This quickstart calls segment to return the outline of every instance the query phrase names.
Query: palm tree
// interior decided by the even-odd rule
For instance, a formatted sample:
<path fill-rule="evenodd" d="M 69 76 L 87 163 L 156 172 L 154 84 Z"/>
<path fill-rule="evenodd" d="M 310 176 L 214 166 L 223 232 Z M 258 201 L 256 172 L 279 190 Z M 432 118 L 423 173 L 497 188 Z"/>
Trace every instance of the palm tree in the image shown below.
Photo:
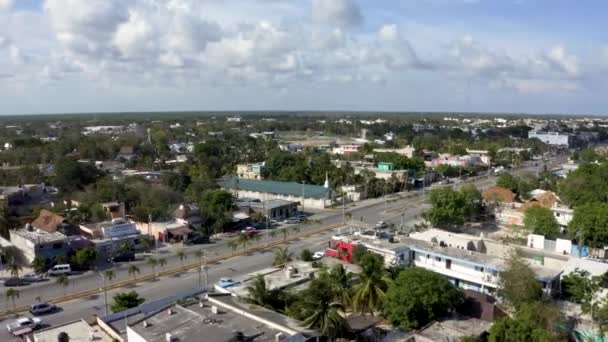
<path fill-rule="evenodd" d="M 39 274 L 43 273 L 46 267 L 45 261 L 41 258 L 39 257 L 35 257 L 30 264 L 30 266 L 34 271 L 34 272 Z"/>
<path fill-rule="evenodd" d="M 159 266 L 160 266 L 161 270 L 162 272 L 162 270 L 167 264 L 167 260 L 164 258 L 159 258 L 158 261 Z"/>
<path fill-rule="evenodd" d="M 289 252 L 289 251 L 287 247 L 279 247 L 275 249 L 274 256 L 273 266 L 279 266 L 284 267 L 285 264 L 292 260 L 293 253 Z"/>
<path fill-rule="evenodd" d="M 10 288 L 6 290 L 6 296 L 7 302 L 9 299 L 12 303 L 13 309 L 14 311 L 16 308 L 16 306 L 15 299 L 20 297 L 20 293 L 19 291 L 15 289 Z"/>
<path fill-rule="evenodd" d="M 287 235 L 289 234 L 288 228 L 281 228 L 280 230 L 283 236 L 283 240 L 286 240 L 287 239 Z"/>
<path fill-rule="evenodd" d="M 176 255 L 179 259 L 182 267 L 184 266 L 184 260 L 187 259 L 187 255 L 184 250 L 178 250 L 176 253 Z"/>
<path fill-rule="evenodd" d="M 106 270 L 103 275 L 103 276 L 106 280 L 111 281 L 114 279 L 115 279 L 115 272 L 112 270 Z"/>
<path fill-rule="evenodd" d="M 158 259 L 152 257 L 148 257 L 146 260 L 146 264 L 150 265 L 152 268 L 152 272 L 154 277 L 156 277 L 156 266 L 157 266 L 159 262 Z"/>
<path fill-rule="evenodd" d="M 385 293 L 387 286 L 387 279 L 385 275 L 384 263 L 381 257 L 369 253 L 368 255 L 364 256 L 361 262 L 362 271 L 360 275 L 361 282 L 354 286 L 353 307 L 354 311 L 363 313 L 363 312 L 367 311 L 373 315 L 375 310 L 381 309 L 385 297 Z"/>
<path fill-rule="evenodd" d="M 296 225 L 296 226 L 291 227 L 291 232 L 295 234 L 299 233 L 301 230 L 301 228 L 300 227 Z"/>
<path fill-rule="evenodd" d="M 327 336 L 329 340 L 334 340 L 346 330 L 347 324 L 345 320 L 340 313 L 344 308 L 341 303 L 335 300 L 336 296 L 336 290 L 329 275 L 326 271 L 321 271 L 310 284 L 309 288 L 303 291 L 302 295 L 288 309 L 293 317 L 302 321 L 309 328 L 319 330 L 323 336 Z"/>
<path fill-rule="evenodd" d="M 140 270 L 137 266 L 133 265 L 129 265 L 128 270 L 128 274 L 133 277 L 133 280 L 135 280 L 137 275 L 140 274 Z"/>
<path fill-rule="evenodd" d="M 255 242 L 259 244 L 260 240 L 261 242 L 262 236 L 259 234 L 255 234 L 257 235 L 253 235 L 252 238 Z"/>
<path fill-rule="evenodd" d="M 253 304 L 268 308 L 272 308 L 269 303 L 272 297 L 271 292 L 267 288 L 264 276 L 261 274 L 256 274 L 251 284 L 246 287 L 247 296 L 244 300 L 248 303 Z"/>
<path fill-rule="evenodd" d="M 239 235 L 238 239 L 238 243 L 242 245 L 244 249 L 247 249 L 247 245 L 249 242 L 250 237 L 243 233 Z"/>
<path fill-rule="evenodd" d="M 346 307 L 351 304 L 351 292 L 350 283 L 353 275 L 344 268 L 342 264 L 337 264 L 333 266 L 329 272 L 329 277 L 333 285 L 336 296 L 336 300 Z"/>
<path fill-rule="evenodd" d="M 21 266 L 14 263 L 11 263 L 8 267 L 9 272 L 10 270 L 10 274 L 13 278 L 14 277 L 18 278 L 19 276 L 20 270 L 21 272 L 23 268 Z"/>
<path fill-rule="evenodd" d="M 64 274 L 63 274 L 58 277 L 57 278 L 55 282 L 60 286 L 64 288 L 64 295 L 67 295 L 66 290 L 67 292 L 67 287 L 69 286 L 70 282 L 69 278 Z"/>
<path fill-rule="evenodd" d="M 270 239 L 274 239 L 276 237 L 277 233 L 277 231 L 275 230 L 271 230 L 269 233 L 269 235 Z"/>
<path fill-rule="evenodd" d="M 226 245 L 232 249 L 232 250 L 233 255 L 240 244 L 237 240 L 230 240 Z"/>

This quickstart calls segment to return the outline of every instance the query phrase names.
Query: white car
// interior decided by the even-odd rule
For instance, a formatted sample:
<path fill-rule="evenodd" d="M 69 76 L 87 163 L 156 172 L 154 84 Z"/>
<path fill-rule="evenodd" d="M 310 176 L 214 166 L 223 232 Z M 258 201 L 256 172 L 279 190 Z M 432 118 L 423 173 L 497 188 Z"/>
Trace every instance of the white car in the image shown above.
<path fill-rule="evenodd" d="M 37 318 L 21 317 L 10 323 L 6 325 L 9 332 L 13 333 L 22 329 L 31 328 L 32 330 L 36 330 L 41 328 L 43 323 L 41 319 Z"/>
<path fill-rule="evenodd" d="M 314 253 L 312 257 L 314 259 L 312 260 L 317 260 L 323 258 L 325 255 L 325 251 L 318 251 Z"/>

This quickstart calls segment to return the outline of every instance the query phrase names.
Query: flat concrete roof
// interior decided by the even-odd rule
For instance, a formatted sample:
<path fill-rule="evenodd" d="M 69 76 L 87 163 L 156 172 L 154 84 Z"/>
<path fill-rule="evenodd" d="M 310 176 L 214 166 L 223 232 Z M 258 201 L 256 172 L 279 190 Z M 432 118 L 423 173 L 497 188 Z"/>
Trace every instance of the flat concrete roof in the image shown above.
<path fill-rule="evenodd" d="M 48 243 L 58 241 L 62 241 L 66 239 L 65 235 L 59 232 L 55 232 L 51 233 L 45 231 L 37 230 L 30 231 L 25 229 L 19 229 L 21 230 L 10 231 L 10 234 L 14 234 L 34 243 L 42 242 L 43 243 Z"/>
<path fill-rule="evenodd" d="M 229 287 L 227 290 L 237 296 L 244 297 L 248 295 L 247 287 L 253 282 L 253 278 L 258 274 L 262 274 L 265 280 L 267 289 L 269 290 L 280 289 L 297 286 L 297 285 L 308 282 L 312 279 L 310 274 L 319 271 L 319 268 L 313 268 L 311 263 L 300 261 L 288 263 L 286 268 L 277 268 L 275 267 L 261 270 L 247 275 L 248 279 L 239 284 Z M 288 279 L 287 274 L 287 268 L 291 267 L 297 272 L 293 274 Z"/>
<path fill-rule="evenodd" d="M 458 318 L 454 319 L 433 322 L 414 334 L 416 341 L 446 341 L 448 337 L 451 341 L 452 340 L 469 336 L 479 336 L 484 332 L 489 330 L 491 323 L 475 318 Z"/>
<path fill-rule="evenodd" d="M 128 327 L 141 336 L 148 342 L 166 342 L 166 334 L 170 333 L 180 341 L 230 341 L 239 332 L 243 333 L 245 337 L 256 337 L 253 341 L 274 341 L 276 335 L 279 331 L 271 329 L 265 325 L 237 314 L 222 307 L 218 307 L 218 314 L 213 314 L 212 309 L 212 304 L 207 301 L 201 309 L 197 303 L 183 307 L 176 304 L 154 314 L 150 315 Z M 168 314 L 170 309 L 172 313 Z"/>
<path fill-rule="evenodd" d="M 34 341 L 39 342 L 58 342 L 58 336 L 62 331 L 68 334 L 70 342 L 88 342 L 92 341 L 103 342 L 113 342 L 114 339 L 97 326 L 92 326 L 82 320 L 72 322 L 38 331 L 34 333 Z M 94 339 L 90 338 L 94 337 Z"/>

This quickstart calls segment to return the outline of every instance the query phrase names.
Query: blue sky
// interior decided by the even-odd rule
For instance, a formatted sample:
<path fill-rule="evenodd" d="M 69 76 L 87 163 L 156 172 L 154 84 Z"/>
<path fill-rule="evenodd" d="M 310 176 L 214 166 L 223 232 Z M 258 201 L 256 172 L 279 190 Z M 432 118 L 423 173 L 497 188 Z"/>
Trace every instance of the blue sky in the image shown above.
<path fill-rule="evenodd" d="M 605 24 L 608 5 L 605 1 L 586 1 L 584 6 L 572 0 L 407 0 L 396 1 L 342 0 L 155 0 L 0 0 L 0 114 L 119 111 L 212 110 L 253 110 L 442 111 L 605 114 L 608 68 L 608 37 Z"/>

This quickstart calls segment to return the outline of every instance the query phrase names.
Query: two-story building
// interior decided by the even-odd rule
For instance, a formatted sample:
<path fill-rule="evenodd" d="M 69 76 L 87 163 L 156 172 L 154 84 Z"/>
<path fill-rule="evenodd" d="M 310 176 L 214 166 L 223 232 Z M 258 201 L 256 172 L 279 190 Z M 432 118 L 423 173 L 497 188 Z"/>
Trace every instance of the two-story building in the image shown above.
<path fill-rule="evenodd" d="M 265 178 L 265 162 L 260 162 L 256 163 L 238 164 L 237 167 L 237 175 L 239 178 L 261 180 Z"/>
<path fill-rule="evenodd" d="M 457 247 L 450 247 L 447 243 L 433 242 L 404 237 L 385 239 L 379 238 L 375 235 L 371 236 L 349 234 L 332 237 L 326 252 L 327 256 L 337 257 L 347 261 L 352 261 L 352 256 L 356 246 L 363 246 L 370 252 L 381 255 L 387 265 L 399 265 L 420 267 L 444 275 L 457 287 L 493 295 L 498 287 L 500 274 L 506 267 L 506 261 L 504 257 L 480 252 L 484 246 L 475 244 Z M 547 294 L 552 294 L 558 291 L 561 270 L 531 263 L 530 266 Z"/>
<path fill-rule="evenodd" d="M 80 229 L 83 235 L 92 241 L 99 255 L 103 257 L 109 257 L 114 255 L 120 251 L 125 243 L 129 245 L 131 249 L 136 250 L 144 249 L 143 239 L 134 222 L 121 218 L 116 218 L 109 221 L 105 221 L 96 223 L 84 224 L 80 224 Z"/>

